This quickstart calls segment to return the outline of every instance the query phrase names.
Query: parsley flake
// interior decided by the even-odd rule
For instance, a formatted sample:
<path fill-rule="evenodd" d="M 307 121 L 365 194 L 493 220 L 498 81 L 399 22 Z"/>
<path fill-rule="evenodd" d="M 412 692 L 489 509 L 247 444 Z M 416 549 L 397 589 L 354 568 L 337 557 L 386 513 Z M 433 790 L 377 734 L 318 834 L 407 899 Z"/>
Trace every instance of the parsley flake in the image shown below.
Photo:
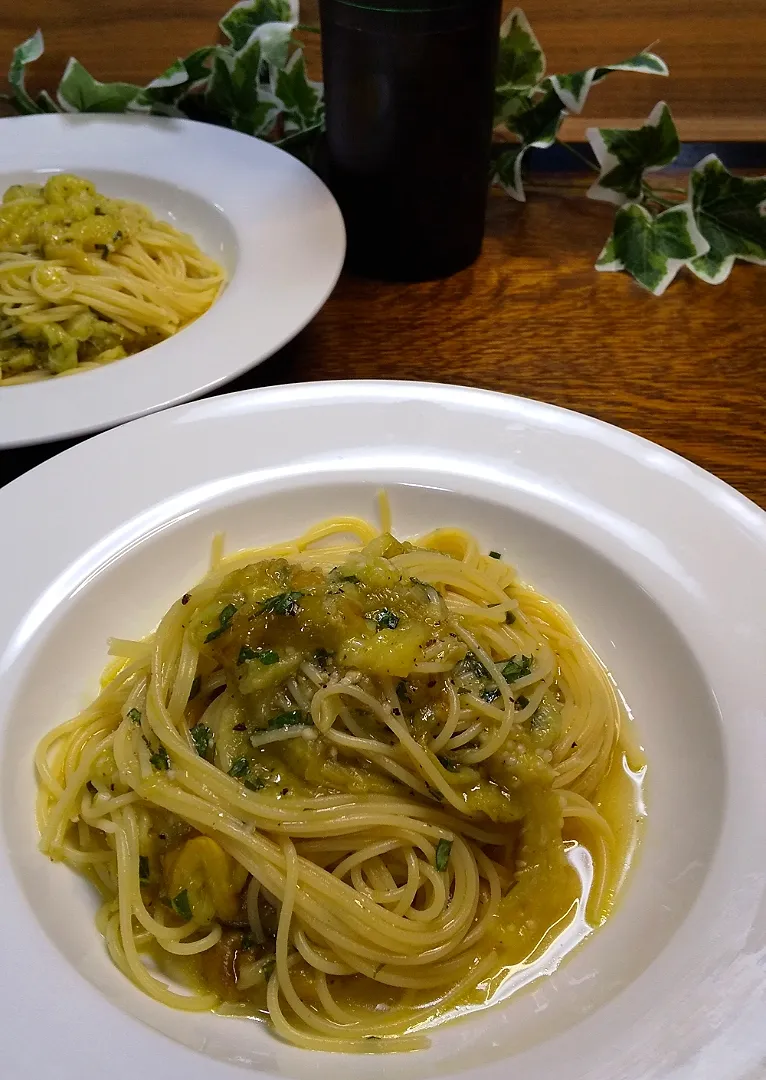
<path fill-rule="evenodd" d="M 294 711 L 285 712 L 269 719 L 267 727 L 271 730 L 293 726 L 306 726 L 308 721 L 304 713 L 300 710 L 292 710 Z"/>
<path fill-rule="evenodd" d="M 170 761 L 168 753 L 165 747 L 160 744 L 157 750 L 150 755 L 150 762 L 154 769 L 160 771 L 167 771 L 170 767 Z"/>
<path fill-rule="evenodd" d="M 438 841 L 435 856 L 435 865 L 437 870 L 442 871 L 446 870 L 449 860 L 452 846 L 452 842 L 443 838 Z"/>
<path fill-rule="evenodd" d="M 220 636 L 228 629 L 231 622 L 238 609 L 234 604 L 227 604 L 222 610 L 219 615 L 219 627 L 207 634 L 203 643 L 208 643 L 216 639 Z"/>
<path fill-rule="evenodd" d="M 212 730 L 208 726 L 201 723 L 198 723 L 189 731 L 198 755 L 204 757 L 208 751 L 214 739 L 214 735 Z"/>
<path fill-rule="evenodd" d="M 132 708 L 128 711 L 127 716 L 132 722 L 136 724 L 140 724 L 142 719 L 142 715 L 140 711 L 136 708 Z"/>
<path fill-rule="evenodd" d="M 249 766 L 247 758 L 243 756 L 238 758 L 233 761 L 228 771 L 228 775 L 236 778 L 240 778 L 248 772 Z"/>
<path fill-rule="evenodd" d="M 531 671 L 533 658 L 529 656 L 518 654 L 506 662 L 506 664 L 502 667 L 501 672 L 506 681 L 510 683 L 529 675 Z"/>
<path fill-rule="evenodd" d="M 387 629 L 396 629 L 400 621 L 399 616 L 387 609 L 382 609 L 375 613 L 374 617 L 378 630 Z"/>
<path fill-rule="evenodd" d="M 258 614 L 269 613 L 273 613 L 288 616 L 296 616 L 301 607 L 298 602 L 305 594 L 299 591 L 287 592 L 268 598 L 260 604 Z"/>
<path fill-rule="evenodd" d="M 187 921 L 192 919 L 192 912 L 189 901 L 187 889 L 182 889 L 175 897 L 171 899 L 171 908 L 178 916 Z"/>

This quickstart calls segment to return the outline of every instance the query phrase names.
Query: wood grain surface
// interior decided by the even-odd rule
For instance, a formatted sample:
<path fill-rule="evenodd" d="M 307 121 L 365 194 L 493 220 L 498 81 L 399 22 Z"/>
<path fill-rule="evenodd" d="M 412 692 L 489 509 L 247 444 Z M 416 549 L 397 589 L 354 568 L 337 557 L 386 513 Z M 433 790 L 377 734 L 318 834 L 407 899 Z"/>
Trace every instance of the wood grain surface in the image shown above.
<path fill-rule="evenodd" d="M 570 118 L 565 129 L 566 137 L 579 137 L 586 124 L 613 123 L 616 118 L 627 118 L 632 124 L 645 117 L 658 99 L 665 98 L 672 104 L 685 140 L 766 138 L 766 18 L 762 0 L 666 0 L 533 0 L 522 3 L 545 48 L 551 71 L 566 71 L 623 59 L 655 41 L 672 69 L 670 80 L 623 74 L 614 76 L 593 91 L 585 120 Z M 34 67 L 31 82 L 35 88 L 54 88 L 69 56 L 75 54 L 98 79 L 145 82 L 161 73 L 176 56 L 216 40 L 217 21 L 230 4 L 228 0 L 79 0 L 24 0 L 20 3 L 3 0 L 0 4 L 0 70 L 5 70 L 12 48 L 40 26 L 45 33 L 46 53 Z M 314 74 L 319 74 L 319 44 L 315 35 L 306 36 Z M 317 22 L 317 0 L 303 0 L 301 17 L 309 24 Z M 514 0 L 505 0 L 506 10 L 514 6 Z"/>
<path fill-rule="evenodd" d="M 531 196 L 525 207 L 498 193 L 491 196 L 484 253 L 474 267 L 445 281 L 414 285 L 394 285 L 343 277 L 325 308 L 293 343 L 225 389 L 307 380 L 355 378 L 423 379 L 478 386 L 523 395 L 587 413 L 645 436 L 708 469 L 766 508 L 766 335 L 762 317 L 766 301 L 766 268 L 737 264 L 727 284 L 712 288 L 683 273 L 662 298 L 653 298 L 623 275 L 595 272 L 592 264 L 611 226 L 611 208 L 579 197 L 562 197 L 552 191 Z M 32 466 L 60 447 L 39 447 L 0 454 L 0 482 Z"/>

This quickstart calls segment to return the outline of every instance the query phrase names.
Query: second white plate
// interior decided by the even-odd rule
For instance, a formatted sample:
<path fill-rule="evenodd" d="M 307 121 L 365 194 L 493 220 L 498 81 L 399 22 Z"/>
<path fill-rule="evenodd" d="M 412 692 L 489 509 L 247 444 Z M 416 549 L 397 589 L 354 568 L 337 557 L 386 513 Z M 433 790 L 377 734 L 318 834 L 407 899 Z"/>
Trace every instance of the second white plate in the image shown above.
<path fill-rule="evenodd" d="M 0 448 L 37 443 L 107 428 L 129 419 L 195 397 L 228 381 L 270 356 L 300 331 L 324 303 L 338 278 L 345 254 L 345 232 L 338 206 L 324 184 L 302 163 L 263 141 L 218 127 L 185 120 L 125 116 L 49 115 L 0 120 L 0 193 L 14 183 L 42 182 L 50 174 L 64 171 L 86 176 L 105 194 L 141 202 L 160 217 L 192 235 L 203 250 L 223 264 L 230 278 L 227 288 L 211 310 L 186 329 L 150 349 L 98 370 L 38 383 L 0 388 Z"/>

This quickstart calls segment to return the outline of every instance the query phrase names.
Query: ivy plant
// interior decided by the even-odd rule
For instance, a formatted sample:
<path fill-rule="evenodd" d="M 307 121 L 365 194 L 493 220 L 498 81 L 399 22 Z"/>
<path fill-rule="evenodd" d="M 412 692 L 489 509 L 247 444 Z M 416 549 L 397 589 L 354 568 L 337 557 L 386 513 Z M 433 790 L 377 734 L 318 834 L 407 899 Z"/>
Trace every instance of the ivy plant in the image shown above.
<path fill-rule="evenodd" d="M 595 265 L 599 271 L 626 271 L 642 286 L 659 296 L 683 267 L 705 282 L 718 285 L 727 278 L 736 259 L 766 265 L 766 177 L 751 179 L 732 175 L 714 154 L 702 159 L 691 172 L 686 188 L 669 186 L 661 171 L 673 165 L 680 152 L 679 136 L 669 107 L 661 101 L 638 129 L 589 128 L 586 134 L 592 154 L 584 154 L 559 138 L 565 116 L 583 112 L 592 88 L 614 73 L 629 72 L 666 77 L 669 69 L 660 56 L 648 49 L 619 62 L 563 74 L 548 74 L 545 55 L 522 9 L 514 9 L 501 24 L 495 98 L 495 134 L 491 179 L 519 202 L 527 200 L 524 186 L 529 150 L 563 145 L 598 175 L 586 195 L 615 206 L 614 226 Z M 99 82 L 75 58 L 68 61 L 54 98 L 44 91 L 33 98 L 26 88 L 24 71 L 43 53 L 43 36 L 39 30 L 14 51 L 8 75 L 11 105 L 21 114 L 57 112 L 131 112 L 203 120 L 271 141 L 311 164 L 324 124 L 323 84 L 309 80 L 297 29 L 314 30 L 299 26 L 299 0 L 240 0 L 218 23 L 226 43 L 203 47 L 176 61 L 147 85 Z"/>

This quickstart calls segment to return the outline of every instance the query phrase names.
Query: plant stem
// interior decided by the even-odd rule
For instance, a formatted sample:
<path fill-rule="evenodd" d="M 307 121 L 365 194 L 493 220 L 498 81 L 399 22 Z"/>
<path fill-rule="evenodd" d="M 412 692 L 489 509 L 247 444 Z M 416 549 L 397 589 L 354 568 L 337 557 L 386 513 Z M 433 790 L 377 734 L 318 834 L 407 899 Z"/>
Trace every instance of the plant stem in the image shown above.
<path fill-rule="evenodd" d="M 668 199 L 656 189 L 646 182 L 642 183 L 642 193 L 645 199 L 651 201 L 664 208 L 668 208 L 679 205 L 680 200 L 676 199 Z M 679 189 L 671 188 L 663 188 L 662 191 L 672 193 L 674 192 L 685 196 L 687 193 Z"/>
<path fill-rule="evenodd" d="M 590 169 L 596 172 L 600 171 L 597 165 L 569 143 L 559 139 L 556 139 L 557 143 L 566 149 L 583 163 Z"/>

